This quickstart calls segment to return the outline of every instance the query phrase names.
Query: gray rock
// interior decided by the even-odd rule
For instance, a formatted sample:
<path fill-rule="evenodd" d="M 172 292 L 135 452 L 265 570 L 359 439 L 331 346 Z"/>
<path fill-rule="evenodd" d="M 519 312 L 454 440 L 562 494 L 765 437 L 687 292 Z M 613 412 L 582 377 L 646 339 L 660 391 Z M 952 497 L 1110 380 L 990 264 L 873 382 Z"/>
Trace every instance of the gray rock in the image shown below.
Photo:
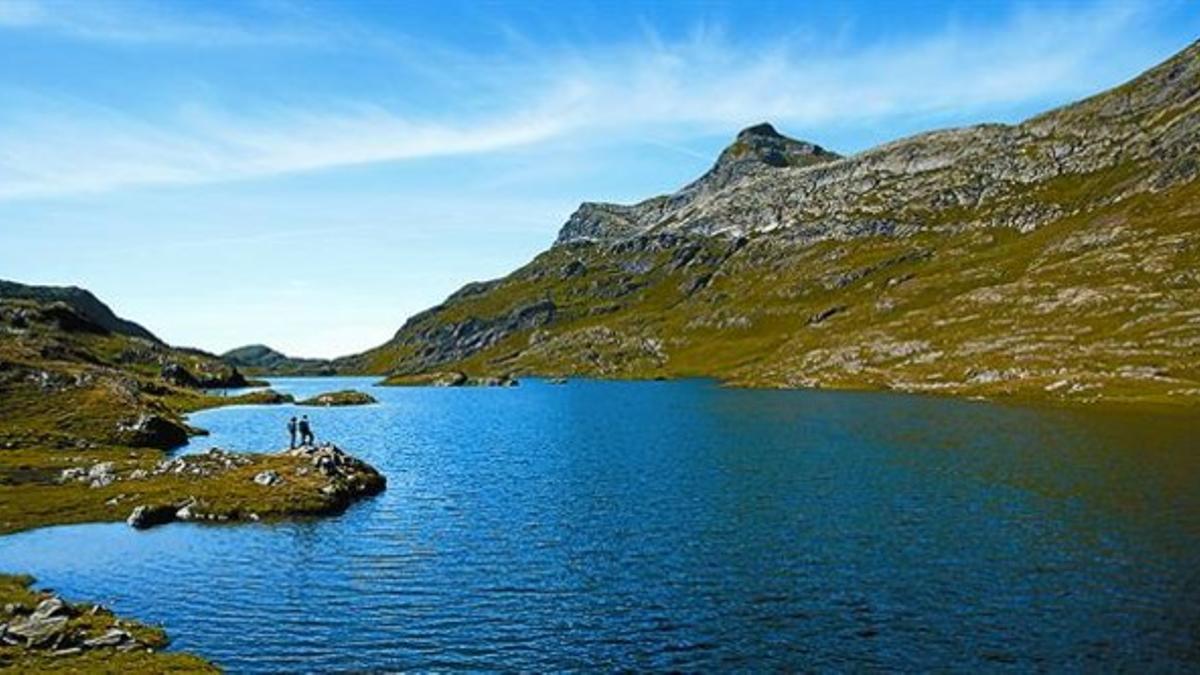
<path fill-rule="evenodd" d="M 100 636 L 86 640 L 82 643 L 85 648 L 89 649 L 108 648 L 117 647 L 133 641 L 133 636 L 126 631 L 118 628 L 111 628 Z"/>
<path fill-rule="evenodd" d="M 63 615 L 49 616 L 41 616 L 31 615 L 27 617 L 19 617 L 9 622 L 2 638 L 10 644 L 22 644 L 29 648 L 47 648 L 56 644 L 60 644 L 65 636 L 68 617 Z"/>
<path fill-rule="evenodd" d="M 57 596 L 52 596 L 41 601 L 36 607 L 30 616 L 43 619 L 60 616 L 72 616 L 75 612 L 74 608 L 65 601 Z"/>
<path fill-rule="evenodd" d="M 141 505 L 134 508 L 127 520 L 128 525 L 136 529 L 144 529 L 158 525 L 168 523 L 174 520 L 177 509 L 174 505 Z"/>

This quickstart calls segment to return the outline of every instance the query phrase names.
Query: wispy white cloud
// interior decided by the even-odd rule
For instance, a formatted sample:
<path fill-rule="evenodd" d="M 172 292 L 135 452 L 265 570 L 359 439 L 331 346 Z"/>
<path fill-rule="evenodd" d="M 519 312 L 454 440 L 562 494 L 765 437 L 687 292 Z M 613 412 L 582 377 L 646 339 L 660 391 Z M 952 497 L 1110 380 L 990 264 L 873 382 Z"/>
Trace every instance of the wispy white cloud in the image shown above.
<path fill-rule="evenodd" d="M 321 44 L 328 42 L 328 33 L 315 30 L 311 24 L 296 19 L 284 3 L 269 7 L 270 24 L 251 24 L 214 12 L 206 12 L 202 3 L 189 3 L 189 12 L 185 15 L 173 11 L 171 4 L 136 0 L 109 2 L 98 0 L 71 1 L 65 0 L 0 0 L 0 29 L 37 30 L 79 39 L 105 42 L 188 45 L 203 47 L 215 47 L 235 45 Z"/>
<path fill-rule="evenodd" d="M 11 90 L 0 118 L 0 199 L 113 190 L 132 186 L 186 184 L 244 179 L 358 164 L 498 151 L 552 141 L 572 134 L 676 145 L 690 134 L 724 132 L 767 118 L 796 130 L 1002 107 L 1069 94 L 1129 67 L 1105 56 L 1110 47 L 1140 15 L 1135 4 L 1105 4 L 1086 11 L 1022 11 L 995 27 L 954 27 L 921 39 L 863 47 L 819 46 L 808 40 L 754 46 L 732 42 L 718 30 L 698 30 L 686 39 L 670 41 L 647 29 L 636 43 L 575 49 L 556 47 L 541 52 L 526 46 L 521 57 L 508 61 L 458 54 L 444 54 L 455 75 L 454 90 L 473 89 L 485 104 L 460 111 L 449 105 L 427 115 L 403 114 L 372 101 L 335 102 L 319 108 L 248 99 L 238 111 L 184 101 L 173 115 L 146 117 L 111 106 Z M 160 16 L 133 28 L 79 14 L 88 4 L 57 5 L 54 14 L 27 0 L 6 0 L 0 7 L 0 24 L 8 26 L 54 26 L 81 34 L 119 39 L 237 40 L 242 28 L 219 20 L 196 23 Z M 436 72 L 438 54 L 431 54 L 423 66 Z M 1136 64 L 1139 55 L 1123 49 L 1125 58 Z"/>

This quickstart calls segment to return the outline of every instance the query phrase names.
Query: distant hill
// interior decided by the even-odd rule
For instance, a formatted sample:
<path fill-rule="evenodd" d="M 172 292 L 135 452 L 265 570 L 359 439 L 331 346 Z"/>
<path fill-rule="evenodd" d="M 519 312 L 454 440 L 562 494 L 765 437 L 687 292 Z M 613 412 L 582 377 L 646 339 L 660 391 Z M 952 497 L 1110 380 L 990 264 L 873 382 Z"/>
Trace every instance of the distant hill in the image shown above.
<path fill-rule="evenodd" d="M 0 310 L 0 447 L 83 449 L 113 445 L 145 446 L 168 448 L 184 443 L 190 431 L 182 415 L 183 411 L 208 404 L 207 389 L 237 388 L 253 384 L 236 368 L 201 350 L 172 347 L 161 342 L 135 324 L 115 317 L 107 307 L 87 291 L 29 286 L 3 281 Z"/>
<path fill-rule="evenodd" d="M 68 305 L 83 317 L 106 330 L 132 337 L 142 338 L 156 343 L 163 344 L 162 340 L 137 323 L 119 317 L 105 304 L 89 291 L 73 286 L 45 286 L 27 285 L 11 281 L 0 280 L 0 298 L 30 300 L 42 303 L 53 302 L 62 302 Z"/>
<path fill-rule="evenodd" d="M 250 374 L 261 375 L 265 374 L 284 375 L 332 375 L 336 372 L 329 361 L 321 359 L 293 358 L 262 344 L 254 344 L 233 349 L 221 355 L 222 360 Z"/>
<path fill-rule="evenodd" d="M 469 284 L 438 305 L 410 318 L 387 344 L 335 362 L 339 369 L 405 376 L 454 370 L 477 376 L 504 373 L 638 378 L 710 375 L 740 385 L 880 389 L 1078 402 L 1147 402 L 1200 406 L 1200 42 L 1120 87 L 1013 125 L 989 124 L 919 134 L 844 158 L 760 124 L 743 130 L 704 176 L 678 191 L 629 205 L 585 202 L 570 216 L 551 247 L 505 278 Z"/>

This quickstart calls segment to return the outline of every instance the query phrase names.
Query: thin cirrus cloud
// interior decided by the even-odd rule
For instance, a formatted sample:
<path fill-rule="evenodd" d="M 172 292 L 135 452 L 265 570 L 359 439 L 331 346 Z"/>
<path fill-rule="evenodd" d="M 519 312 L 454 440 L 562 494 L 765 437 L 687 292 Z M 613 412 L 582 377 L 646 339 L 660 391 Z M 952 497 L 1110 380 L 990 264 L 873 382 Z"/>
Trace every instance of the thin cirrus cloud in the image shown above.
<path fill-rule="evenodd" d="M 475 89 L 486 105 L 456 108 L 453 95 L 432 102 L 429 114 L 401 113 L 378 101 L 350 100 L 325 106 L 256 100 L 246 92 L 242 109 L 232 110 L 197 101 L 180 101 L 173 112 L 148 115 L 124 107 L 35 92 L 0 89 L 11 101 L 0 115 L 0 200 L 112 191 L 132 187 L 233 181 L 354 165 L 432 157 L 498 152 L 546 143 L 571 135 L 605 139 L 645 139 L 669 147 L 697 134 L 723 132 L 766 118 L 794 127 L 845 126 L 995 109 L 1082 93 L 1139 64 L 1137 50 L 1122 50 L 1127 64 L 1099 58 L 1140 17 L 1136 5 L 1102 5 L 1087 12 L 1024 11 L 993 27 L 954 28 L 913 40 L 863 46 L 745 45 L 708 29 L 674 41 L 651 35 L 635 43 L 575 48 L 552 47 L 541 53 L 524 53 L 508 62 L 462 54 L 453 55 L 455 72 L 475 79 L 454 82 L 455 91 Z M 163 18 L 117 29 L 106 16 L 43 14 L 43 4 L 0 4 L 0 24 L 10 29 L 52 30 L 86 39 L 228 41 L 250 37 L 240 26 L 218 22 L 189 26 Z M 378 59 L 398 58 L 392 50 L 377 49 Z"/>
<path fill-rule="evenodd" d="M 216 47 L 242 45 L 317 45 L 328 43 L 329 33 L 314 30 L 297 17 L 278 12 L 272 14 L 273 26 L 252 25 L 211 13 L 192 13 L 184 17 L 170 12 L 165 4 L 132 0 L 120 2 L 45 0 L 0 0 L 0 28 L 36 30 L 78 39 L 101 42 L 187 45 L 201 47 Z M 193 8 L 203 8 L 198 2 Z"/>

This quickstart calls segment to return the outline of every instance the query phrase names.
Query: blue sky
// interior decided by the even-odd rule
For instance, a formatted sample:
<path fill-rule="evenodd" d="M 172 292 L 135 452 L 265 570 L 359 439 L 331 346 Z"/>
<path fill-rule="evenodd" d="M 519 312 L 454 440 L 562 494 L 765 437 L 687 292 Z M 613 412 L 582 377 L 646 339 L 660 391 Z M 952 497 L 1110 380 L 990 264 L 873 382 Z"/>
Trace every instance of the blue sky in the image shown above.
<path fill-rule="evenodd" d="M 295 2 L 288 0 L 201 2 L 0 0 L 0 279 L 82 286 L 169 341 L 217 351 L 261 341 L 295 355 L 330 356 L 361 350 L 385 341 L 406 319 L 469 281 L 503 275 L 545 248 L 569 213 L 582 200 L 632 201 L 672 190 L 702 172 L 738 129 L 760 121 L 846 154 L 918 131 L 988 121 L 1011 122 L 1122 82 L 1200 37 L 1200 10 L 1194 2 L 833 2 Z"/>

